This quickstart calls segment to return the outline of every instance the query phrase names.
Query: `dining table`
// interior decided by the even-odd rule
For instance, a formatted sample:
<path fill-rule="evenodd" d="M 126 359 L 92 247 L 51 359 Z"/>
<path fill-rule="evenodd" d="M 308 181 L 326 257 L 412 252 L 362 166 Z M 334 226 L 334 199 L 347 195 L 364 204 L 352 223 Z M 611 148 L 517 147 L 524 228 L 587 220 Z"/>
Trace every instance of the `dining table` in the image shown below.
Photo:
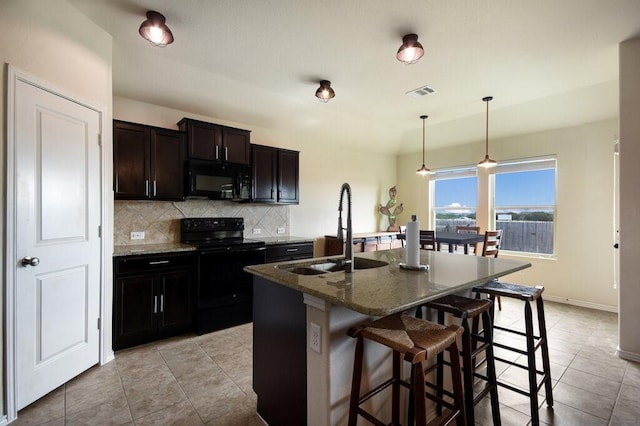
<path fill-rule="evenodd" d="M 441 232 L 435 231 L 435 238 L 436 248 L 439 252 L 442 243 L 448 244 L 448 251 L 453 254 L 454 250 L 454 247 L 459 245 L 463 246 L 464 254 L 468 254 L 469 245 L 476 244 L 484 241 L 484 234 L 463 233 L 451 232 Z M 421 238 L 420 243 L 421 246 L 432 243 L 430 239 Z M 399 233 L 396 237 L 401 240 L 405 240 L 407 235 L 403 233 Z"/>

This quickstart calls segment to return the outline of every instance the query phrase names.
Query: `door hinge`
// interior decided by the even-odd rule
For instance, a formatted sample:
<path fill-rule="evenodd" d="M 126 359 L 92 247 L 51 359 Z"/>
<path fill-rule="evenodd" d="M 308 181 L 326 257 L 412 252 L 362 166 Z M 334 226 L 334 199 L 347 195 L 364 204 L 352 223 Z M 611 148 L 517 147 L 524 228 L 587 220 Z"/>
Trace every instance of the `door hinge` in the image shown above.
<path fill-rule="evenodd" d="M 102 135 L 100 134 L 98 134 L 97 137 L 98 140 L 97 141 L 99 146 L 102 146 Z"/>
<path fill-rule="evenodd" d="M 100 330 L 101 328 L 101 320 L 99 317 L 97 320 L 97 329 Z"/>
<path fill-rule="evenodd" d="M 98 227 L 98 237 L 101 238 L 102 236 L 102 228 L 100 224 Z"/>

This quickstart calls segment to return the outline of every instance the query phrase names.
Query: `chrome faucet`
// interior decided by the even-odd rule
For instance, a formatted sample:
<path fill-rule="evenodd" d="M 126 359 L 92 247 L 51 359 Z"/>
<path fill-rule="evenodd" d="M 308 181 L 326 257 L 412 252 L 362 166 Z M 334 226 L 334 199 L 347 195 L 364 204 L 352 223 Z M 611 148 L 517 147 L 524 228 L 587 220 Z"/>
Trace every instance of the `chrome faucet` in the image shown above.
<path fill-rule="evenodd" d="M 352 205 L 351 190 L 349 183 L 344 183 L 341 188 L 339 206 L 338 210 L 339 212 L 337 237 L 340 241 L 344 239 L 343 229 L 347 231 L 345 246 L 345 273 L 352 273 L 354 264 L 353 245 L 352 229 L 351 210 Z M 346 228 L 343 227 L 342 222 L 343 199 L 345 191 L 347 195 L 347 224 Z"/>

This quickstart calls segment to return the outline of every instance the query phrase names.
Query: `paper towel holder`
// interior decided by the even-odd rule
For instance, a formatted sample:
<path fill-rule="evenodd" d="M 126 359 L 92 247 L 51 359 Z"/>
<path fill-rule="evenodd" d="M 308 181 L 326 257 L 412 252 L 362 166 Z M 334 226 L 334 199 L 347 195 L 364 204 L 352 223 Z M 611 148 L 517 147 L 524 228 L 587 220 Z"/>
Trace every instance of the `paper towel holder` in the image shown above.
<path fill-rule="evenodd" d="M 404 263 L 399 263 L 399 267 L 402 269 L 416 271 L 428 271 L 429 269 L 429 265 L 425 265 L 411 266 Z"/>
<path fill-rule="evenodd" d="M 416 240 L 416 245 L 415 249 L 417 249 L 418 253 L 413 253 L 418 256 L 417 261 L 418 265 L 410 264 L 409 265 L 410 257 L 413 258 L 413 254 L 412 256 L 407 255 L 407 263 L 399 263 L 399 267 L 402 269 L 416 271 L 428 271 L 430 265 L 425 265 L 419 264 L 419 234 L 415 234 Z M 406 234 L 407 242 L 406 246 L 407 254 L 410 249 L 409 234 L 409 225 L 413 225 L 415 227 L 414 231 L 418 233 L 419 226 L 416 215 L 411 215 L 411 222 L 407 224 L 407 229 Z"/>

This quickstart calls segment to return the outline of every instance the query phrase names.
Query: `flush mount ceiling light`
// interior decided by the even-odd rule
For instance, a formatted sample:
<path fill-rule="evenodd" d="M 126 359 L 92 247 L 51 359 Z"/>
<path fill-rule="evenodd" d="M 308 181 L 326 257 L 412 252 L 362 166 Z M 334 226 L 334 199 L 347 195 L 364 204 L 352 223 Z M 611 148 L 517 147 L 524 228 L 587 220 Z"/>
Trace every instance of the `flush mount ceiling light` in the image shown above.
<path fill-rule="evenodd" d="M 416 62 L 423 56 L 424 52 L 423 46 L 418 42 L 418 36 L 415 34 L 408 34 L 403 37 L 403 43 L 398 50 L 396 57 L 398 60 L 406 64 L 412 64 Z"/>
<path fill-rule="evenodd" d="M 322 80 L 319 87 L 316 91 L 315 96 L 322 102 L 326 103 L 331 99 L 335 97 L 335 93 L 331 86 L 331 82 L 327 80 Z"/>
<path fill-rule="evenodd" d="M 160 47 L 164 47 L 174 41 L 174 39 L 171 31 L 165 23 L 165 17 L 160 13 L 153 11 L 149 11 L 146 13 L 147 19 L 140 25 L 139 32 L 141 36 L 155 46 Z"/>
<path fill-rule="evenodd" d="M 485 146 L 485 157 L 482 161 L 478 163 L 478 167 L 491 168 L 496 166 L 496 161 L 491 159 L 488 154 L 489 141 L 488 140 L 488 121 L 489 107 L 489 103 L 494 97 L 489 96 L 482 99 L 486 104 L 486 123 Z"/>
<path fill-rule="evenodd" d="M 416 173 L 422 176 L 425 176 L 433 173 L 432 171 L 425 166 L 425 121 L 428 117 L 427 115 L 423 115 L 419 117 L 422 119 L 423 123 L 423 127 L 422 148 L 422 164 L 421 168 L 416 171 Z"/>

